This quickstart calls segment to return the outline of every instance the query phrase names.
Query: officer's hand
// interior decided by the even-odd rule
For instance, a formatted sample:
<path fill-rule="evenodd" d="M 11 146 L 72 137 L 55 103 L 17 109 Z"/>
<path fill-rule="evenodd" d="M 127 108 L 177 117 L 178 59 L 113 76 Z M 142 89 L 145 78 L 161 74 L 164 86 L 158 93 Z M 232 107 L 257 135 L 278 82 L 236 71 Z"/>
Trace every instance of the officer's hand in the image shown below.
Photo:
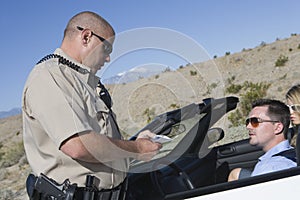
<path fill-rule="evenodd" d="M 158 152 L 162 147 L 162 144 L 151 141 L 151 138 L 155 137 L 157 135 L 148 130 L 141 132 L 138 136 L 136 141 L 137 143 L 137 149 L 139 154 L 138 155 L 137 159 L 139 160 L 148 161 L 152 159 Z"/>

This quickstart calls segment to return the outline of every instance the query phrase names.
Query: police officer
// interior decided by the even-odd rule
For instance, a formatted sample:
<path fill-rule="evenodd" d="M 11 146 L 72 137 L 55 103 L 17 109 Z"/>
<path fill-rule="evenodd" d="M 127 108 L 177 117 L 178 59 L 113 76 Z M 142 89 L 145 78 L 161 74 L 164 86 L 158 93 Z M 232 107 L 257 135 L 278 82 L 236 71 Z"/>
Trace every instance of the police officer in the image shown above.
<path fill-rule="evenodd" d="M 111 109 L 108 95 L 102 87 L 103 99 L 96 90 L 100 79 L 95 74 L 104 64 L 110 60 L 115 33 L 111 25 L 104 19 L 96 13 L 86 11 L 79 13 L 70 19 L 66 27 L 61 47 L 55 50 L 55 52 L 41 59 L 31 72 L 25 85 L 23 93 L 22 105 L 24 129 L 24 145 L 28 161 L 35 175 L 42 173 L 58 182 L 62 182 L 67 179 L 81 187 L 85 186 L 86 175 L 92 175 L 100 180 L 97 185 L 98 189 L 112 189 L 120 185 L 125 178 L 128 167 L 128 159 L 133 158 L 147 161 L 151 159 L 161 147 L 161 144 L 155 143 L 149 140 L 156 135 L 149 131 L 142 132 L 135 141 L 127 141 L 123 140 L 117 125 L 115 116 Z"/>

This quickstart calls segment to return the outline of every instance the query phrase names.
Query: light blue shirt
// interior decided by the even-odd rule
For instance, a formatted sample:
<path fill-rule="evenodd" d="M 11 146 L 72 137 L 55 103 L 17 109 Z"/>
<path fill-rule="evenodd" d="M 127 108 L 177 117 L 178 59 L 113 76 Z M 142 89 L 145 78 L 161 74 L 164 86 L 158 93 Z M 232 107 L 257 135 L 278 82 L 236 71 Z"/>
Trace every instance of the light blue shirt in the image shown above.
<path fill-rule="evenodd" d="M 293 148 L 286 139 L 272 148 L 259 158 L 259 160 L 254 169 L 251 175 L 252 176 L 260 175 L 263 174 L 277 171 L 290 168 L 298 166 L 297 165 L 297 163 L 285 157 L 281 156 L 272 156 L 286 150 Z"/>

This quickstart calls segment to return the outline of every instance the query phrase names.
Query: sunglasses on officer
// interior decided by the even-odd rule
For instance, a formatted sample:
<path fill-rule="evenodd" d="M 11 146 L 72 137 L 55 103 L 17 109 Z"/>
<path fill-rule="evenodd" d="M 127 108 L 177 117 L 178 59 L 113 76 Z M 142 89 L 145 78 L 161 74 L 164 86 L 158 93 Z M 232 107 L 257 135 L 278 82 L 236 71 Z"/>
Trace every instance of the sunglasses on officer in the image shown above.
<path fill-rule="evenodd" d="M 296 112 L 300 112 L 300 104 L 294 104 L 292 105 L 286 105 L 290 108 L 289 109 Z"/>
<path fill-rule="evenodd" d="M 251 124 L 251 126 L 255 128 L 259 126 L 260 123 L 267 122 L 274 122 L 272 123 L 276 122 L 280 122 L 276 120 L 264 120 L 260 118 L 256 117 L 250 117 L 252 118 L 247 118 L 246 121 L 246 125 L 247 127 L 250 122 Z"/>
<path fill-rule="evenodd" d="M 97 37 L 103 44 L 104 48 L 104 52 L 107 56 L 108 55 L 112 52 L 112 45 L 104 38 L 96 34 L 92 31 L 91 32 L 92 35 Z M 77 29 L 81 31 L 82 31 L 84 30 L 85 29 L 79 26 L 77 26 Z"/>

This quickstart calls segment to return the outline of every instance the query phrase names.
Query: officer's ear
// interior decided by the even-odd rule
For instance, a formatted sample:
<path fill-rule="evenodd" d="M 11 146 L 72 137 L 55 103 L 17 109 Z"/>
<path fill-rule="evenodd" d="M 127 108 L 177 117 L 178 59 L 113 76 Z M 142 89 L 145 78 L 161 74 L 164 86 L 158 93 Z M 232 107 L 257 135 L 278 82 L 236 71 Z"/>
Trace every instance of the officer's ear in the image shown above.
<path fill-rule="evenodd" d="M 88 29 L 84 29 L 81 33 L 81 40 L 84 45 L 86 45 L 90 42 L 92 35 L 92 31 Z"/>

